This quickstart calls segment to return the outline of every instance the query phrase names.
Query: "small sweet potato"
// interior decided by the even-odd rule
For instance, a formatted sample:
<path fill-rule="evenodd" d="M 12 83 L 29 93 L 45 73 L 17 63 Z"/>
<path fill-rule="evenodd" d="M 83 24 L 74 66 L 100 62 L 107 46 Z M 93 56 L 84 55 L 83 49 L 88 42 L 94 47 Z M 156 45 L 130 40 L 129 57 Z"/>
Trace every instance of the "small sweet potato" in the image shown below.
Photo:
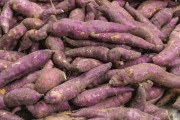
<path fill-rule="evenodd" d="M 148 80 L 141 83 L 141 84 L 145 90 L 145 91 L 149 91 L 152 87 L 154 83 L 152 81 Z"/>
<path fill-rule="evenodd" d="M 118 86 L 130 84 L 134 84 L 140 82 L 141 82 L 148 79 L 159 84 L 167 87 L 171 87 L 178 88 L 180 87 L 179 76 L 177 76 L 173 74 L 167 72 L 163 69 L 157 65 L 149 63 L 144 63 L 136 65 L 123 69 L 120 69 L 117 74 L 114 75 L 111 79 L 109 83 L 112 85 L 116 85 Z"/>
<path fill-rule="evenodd" d="M 86 11 L 85 21 L 88 21 L 95 20 L 95 16 L 97 11 L 95 7 L 96 7 L 93 3 L 95 2 L 91 2 L 87 4 L 85 9 Z"/>
<path fill-rule="evenodd" d="M 103 16 L 103 14 L 99 11 L 96 12 L 95 20 L 108 21 L 107 18 Z"/>
<path fill-rule="evenodd" d="M 87 58 L 83 58 L 77 57 L 79 58 L 73 59 L 75 60 L 71 63 L 73 67 L 73 70 L 80 72 L 80 73 L 88 71 L 95 67 L 100 66 L 98 65 L 104 64 L 100 61 L 95 59 Z"/>
<path fill-rule="evenodd" d="M 170 63 L 169 62 L 167 66 L 170 67 L 174 67 L 180 65 L 180 58 L 178 57 L 176 58 L 172 61 Z"/>
<path fill-rule="evenodd" d="M 23 119 L 16 115 L 15 115 L 8 111 L 4 110 L 0 110 L 0 118 L 3 120 L 23 120 Z"/>
<path fill-rule="evenodd" d="M 35 84 L 33 83 L 28 83 L 24 85 L 23 88 L 29 88 L 35 90 Z"/>
<path fill-rule="evenodd" d="M 22 76 L 26 75 L 27 73 L 31 73 L 30 72 L 38 69 L 48 61 L 52 54 L 52 51 L 48 50 L 41 50 L 34 52 L 21 58 L 15 62 L 6 69 L 1 72 L 0 75 L 0 87 L 4 87 L 7 84 Z"/>
<path fill-rule="evenodd" d="M 52 68 L 50 69 L 46 69 L 42 70 L 40 77 L 39 77 L 35 83 L 35 87 L 36 91 L 38 91 L 40 93 L 44 94 L 50 90 L 66 80 L 66 74 L 62 71 L 56 68 Z"/>
<path fill-rule="evenodd" d="M 11 91 L 6 94 L 5 94 L 4 98 L 4 102 L 7 107 L 13 107 L 23 105 L 31 105 L 36 103 L 42 96 L 42 94 L 40 94 L 34 90 L 27 88 L 18 88 L 20 89 L 16 89 Z"/>
<path fill-rule="evenodd" d="M 107 62 L 108 61 L 107 57 L 109 50 L 108 48 L 100 46 L 88 46 L 84 47 L 76 48 L 66 51 L 65 54 L 67 57 L 84 57 L 93 58 L 103 61 Z"/>
<path fill-rule="evenodd" d="M 5 69 L 13 63 L 13 62 L 8 61 L 0 59 L 0 72 Z"/>
<path fill-rule="evenodd" d="M 85 19 L 85 11 L 81 8 L 76 8 L 70 12 L 69 17 L 71 19 L 75 20 L 84 21 Z"/>
<path fill-rule="evenodd" d="M 146 100 L 150 103 L 154 103 L 158 101 L 164 94 L 164 89 L 161 87 L 151 87 L 150 89 L 146 91 Z"/>
<path fill-rule="evenodd" d="M 69 110 L 71 109 L 68 102 L 60 102 L 56 104 L 48 104 L 43 101 L 40 101 L 33 105 L 30 105 L 26 106 L 26 107 L 31 114 L 35 117 L 38 118 L 42 118 L 47 116 L 55 112 Z"/>
<path fill-rule="evenodd" d="M 173 74 L 180 76 L 180 65 L 178 66 L 174 66 L 176 67 L 171 68 L 170 72 Z"/>
<path fill-rule="evenodd" d="M 76 77 L 65 82 L 54 88 L 47 93 L 45 97 L 45 102 L 50 103 L 57 103 L 57 102 L 69 100 L 75 97 L 81 92 L 89 85 L 95 80 L 104 74 L 110 69 L 112 65 L 111 63 L 106 63 L 108 64 L 103 64 L 99 66 L 94 68 L 87 72 L 83 74 L 78 77 Z"/>
<path fill-rule="evenodd" d="M 50 37 L 47 37 L 46 41 L 45 39 L 45 44 L 46 48 L 50 49 L 51 50 L 60 51 L 64 51 L 64 44 L 62 40 L 61 39 L 61 38 L 49 36 Z"/>
<path fill-rule="evenodd" d="M 179 96 L 176 100 L 176 101 L 173 105 L 173 107 L 179 111 L 180 111 L 180 98 Z"/>

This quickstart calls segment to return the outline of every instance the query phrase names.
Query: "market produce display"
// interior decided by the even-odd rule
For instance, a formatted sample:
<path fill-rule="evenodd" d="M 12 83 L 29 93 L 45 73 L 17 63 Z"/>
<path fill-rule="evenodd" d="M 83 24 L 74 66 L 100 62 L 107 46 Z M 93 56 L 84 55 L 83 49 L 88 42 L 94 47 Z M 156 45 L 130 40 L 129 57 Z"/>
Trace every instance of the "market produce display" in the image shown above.
<path fill-rule="evenodd" d="M 98 120 L 180 120 L 180 20 L 180 2 L 171 0 L 0 0 L 0 120 Z M 175 118 L 168 109 L 164 107 L 168 105 L 172 109 L 177 111 L 179 118 Z"/>

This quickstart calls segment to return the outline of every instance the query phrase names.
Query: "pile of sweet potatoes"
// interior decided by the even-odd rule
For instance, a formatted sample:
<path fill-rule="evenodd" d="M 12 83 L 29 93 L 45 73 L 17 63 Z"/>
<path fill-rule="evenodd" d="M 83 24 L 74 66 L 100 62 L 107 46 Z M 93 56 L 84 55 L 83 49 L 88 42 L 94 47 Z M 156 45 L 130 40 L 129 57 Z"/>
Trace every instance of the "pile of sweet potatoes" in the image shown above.
<path fill-rule="evenodd" d="M 169 0 L 69 0 L 0 0 L 0 120 L 29 120 L 33 119 L 46 120 L 169 120 L 173 119 L 170 113 L 162 106 L 169 104 L 178 111 L 180 111 L 180 26 L 179 22 L 180 12 L 180 3 Z"/>

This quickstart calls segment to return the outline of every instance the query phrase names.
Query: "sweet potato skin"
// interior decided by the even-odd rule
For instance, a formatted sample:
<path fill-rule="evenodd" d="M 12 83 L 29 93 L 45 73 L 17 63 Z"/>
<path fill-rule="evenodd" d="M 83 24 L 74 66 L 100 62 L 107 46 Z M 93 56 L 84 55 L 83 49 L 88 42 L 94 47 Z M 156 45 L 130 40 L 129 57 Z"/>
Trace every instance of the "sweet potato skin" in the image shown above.
<path fill-rule="evenodd" d="M 34 90 L 27 88 L 19 88 L 7 93 L 4 97 L 4 101 L 5 105 L 9 107 L 13 107 L 23 105 L 29 105 L 34 104 L 43 96 Z"/>
<path fill-rule="evenodd" d="M 64 51 L 64 43 L 63 43 L 61 38 L 49 36 L 46 40 L 45 43 L 46 47 L 51 50 L 62 51 Z"/>
<path fill-rule="evenodd" d="M 36 70 L 46 63 L 50 58 L 52 54 L 52 51 L 48 50 L 41 50 L 34 52 L 28 55 L 23 57 L 17 61 L 15 62 L 10 66 L 6 69 L 1 72 L 0 75 L 0 86 L 2 87 L 6 85 L 7 83 L 11 82 L 16 79 L 31 72 L 32 71 Z M 23 64 L 23 68 L 22 66 Z M 8 73 L 8 77 L 7 75 Z"/>
<path fill-rule="evenodd" d="M 172 68 L 171 68 L 170 72 L 178 76 L 180 76 L 180 65 Z"/>
<path fill-rule="evenodd" d="M 6 107 L 6 106 L 3 99 L 4 97 L 4 95 L 0 94 L 0 110 L 7 108 Z"/>
<path fill-rule="evenodd" d="M 178 97 L 176 101 L 173 105 L 173 107 L 179 111 L 180 111 L 180 97 Z"/>
<path fill-rule="evenodd" d="M 105 73 L 110 69 L 112 65 L 111 63 L 106 63 L 108 64 L 103 64 L 99 66 L 94 68 L 87 72 L 83 74 L 78 77 L 71 79 L 56 87 L 51 90 L 46 94 L 45 98 L 45 102 L 50 103 L 57 103 L 59 101 L 64 101 L 69 100 L 75 97 L 83 90 L 89 85 L 97 78 L 98 78 Z M 74 83 L 72 86 L 72 82 Z M 71 84 L 71 86 L 68 85 Z"/>
<path fill-rule="evenodd" d="M 23 120 L 23 119 L 16 115 L 12 114 L 12 113 L 5 110 L 0 110 L 0 118 L 3 120 Z"/>
<path fill-rule="evenodd" d="M 86 20 L 85 19 L 85 11 L 81 8 L 76 8 L 70 12 L 69 17 L 71 19 L 82 21 Z"/>
<path fill-rule="evenodd" d="M 52 68 L 50 69 L 46 69 L 42 70 L 40 77 L 38 78 L 35 84 L 35 88 L 37 92 L 38 91 L 40 93 L 44 94 L 50 90 L 66 80 L 66 74 L 62 71 L 56 68 Z"/>

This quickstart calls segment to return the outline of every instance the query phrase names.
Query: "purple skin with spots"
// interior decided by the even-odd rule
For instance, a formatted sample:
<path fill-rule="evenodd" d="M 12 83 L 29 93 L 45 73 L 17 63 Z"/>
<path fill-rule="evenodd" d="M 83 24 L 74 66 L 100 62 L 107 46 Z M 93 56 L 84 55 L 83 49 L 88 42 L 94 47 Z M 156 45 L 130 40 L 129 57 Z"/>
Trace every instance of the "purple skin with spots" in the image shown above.
<path fill-rule="evenodd" d="M 0 110 L 3 109 L 7 108 L 6 107 L 6 105 L 4 103 L 4 99 L 3 101 L 4 95 L 0 94 Z"/>
<path fill-rule="evenodd" d="M 75 97 L 81 92 L 95 80 L 104 74 L 110 69 L 112 65 L 111 63 L 107 63 L 94 68 L 87 72 L 83 74 L 78 77 L 76 77 L 65 82 L 54 88 L 47 93 L 45 97 L 45 102 L 50 103 L 56 103 L 62 101 L 66 101 L 71 99 Z"/>
<path fill-rule="evenodd" d="M 18 59 L 24 56 L 25 56 L 25 54 L 20 52 L 12 51 L 4 50 L 0 50 L 0 59 L 8 61 L 13 62 L 17 61 Z"/>
<path fill-rule="evenodd" d="M 29 88 L 18 88 L 20 89 L 16 89 L 7 93 L 8 94 L 5 94 L 4 98 L 4 102 L 7 107 L 13 107 L 23 105 L 31 105 L 36 103 L 42 96 L 42 94 L 40 94 L 34 90 L 33 90 Z"/>
<path fill-rule="evenodd" d="M 56 9 L 60 9 L 61 11 L 65 13 L 69 11 L 70 11 L 76 7 L 76 3 L 75 5 L 76 0 L 66 0 L 61 2 L 55 6 Z"/>
<path fill-rule="evenodd" d="M 103 61 L 107 62 L 108 61 L 107 57 L 109 50 L 108 48 L 100 46 L 88 46 L 84 47 L 76 48 L 66 51 L 65 54 L 67 57 L 84 57 L 93 58 Z"/>
<path fill-rule="evenodd" d="M 155 14 L 151 19 L 151 22 L 156 26 L 159 28 L 160 28 L 165 24 L 171 20 L 173 15 L 172 10 L 168 8 L 163 8 L 165 9 L 162 9 Z"/>
<path fill-rule="evenodd" d="M 103 86 L 87 90 L 81 93 L 72 100 L 74 101 L 72 101 L 74 105 L 79 106 L 92 106 L 98 103 L 102 100 L 106 99 L 108 97 L 112 96 L 126 92 L 134 91 L 132 90 L 134 89 L 127 87 L 110 87 L 109 85 L 105 85 Z"/>
<path fill-rule="evenodd" d="M 124 0 L 113 0 L 113 3 L 114 1 L 117 5 L 118 2 L 118 5 L 123 7 L 125 5 L 126 1 Z"/>
<path fill-rule="evenodd" d="M 117 47 L 116 48 L 112 48 L 114 49 L 109 50 L 107 58 L 108 58 L 108 61 L 113 62 L 113 63 L 118 61 L 121 60 L 125 60 L 123 59 L 128 60 L 132 60 L 140 57 L 141 55 L 141 53 L 139 52 L 137 52 L 133 50 L 128 50 L 123 48 Z"/>
<path fill-rule="evenodd" d="M 173 88 L 171 87 L 178 88 L 180 87 L 180 80 L 179 82 L 180 77 L 173 74 L 167 72 L 163 69 L 157 65 L 149 63 L 143 63 L 141 64 L 135 65 L 124 69 L 120 69 L 117 74 L 114 75 L 111 79 L 109 83 L 114 86 L 120 86 L 130 84 L 135 84 L 141 82 L 142 82 L 148 79 L 153 81 L 154 82 L 158 83 L 156 84 L 164 85 L 162 86 Z"/>
<path fill-rule="evenodd" d="M 161 87 L 154 87 L 150 88 L 150 89 L 145 92 L 147 92 L 146 95 L 146 100 L 149 101 L 153 101 L 151 102 L 156 101 L 161 98 L 164 93 L 164 89 Z"/>
<path fill-rule="evenodd" d="M 95 20 L 95 16 L 97 11 L 94 4 L 91 2 L 87 4 L 85 10 L 86 8 L 86 14 L 85 21 L 87 22 L 88 21 Z"/>
<path fill-rule="evenodd" d="M 35 90 L 35 84 L 33 83 L 28 83 L 24 85 L 23 88 L 29 88 Z"/>
<path fill-rule="evenodd" d="M 170 35 L 169 40 L 166 47 L 165 46 L 165 50 L 164 48 L 160 53 L 153 57 L 153 62 L 158 65 L 163 66 L 165 66 L 175 58 L 178 56 L 179 56 L 180 50 L 180 41 L 179 37 L 180 25 L 177 25 L 176 27 Z"/>
<path fill-rule="evenodd" d="M 176 76 L 180 76 L 180 65 L 176 66 L 172 68 L 171 68 L 170 72 L 173 74 L 178 75 Z"/>
<path fill-rule="evenodd" d="M 22 21 L 22 22 L 25 26 L 27 29 L 37 29 L 41 28 L 44 24 L 44 22 L 38 18 L 27 18 Z"/>
<path fill-rule="evenodd" d="M 131 66 L 143 63 L 148 63 L 152 62 L 152 57 L 155 55 L 151 54 L 146 54 L 144 55 L 143 55 L 136 59 L 129 61 L 128 61 L 124 63 L 122 64 L 124 65 L 118 66 L 119 69 L 123 69 Z"/>
<path fill-rule="evenodd" d="M 16 79 L 20 78 L 20 77 L 25 75 L 31 72 L 32 71 L 36 70 L 43 66 L 51 57 L 52 55 L 52 51 L 48 50 L 41 50 L 34 52 L 21 58 L 15 62 L 10 66 L 6 69 L 1 72 L 0 75 L 0 87 L 4 87 L 7 84 L 15 80 Z"/>
<path fill-rule="evenodd" d="M 91 2 L 93 0 L 76 0 L 76 5 L 79 7 L 84 8 L 87 4 Z"/>
<path fill-rule="evenodd" d="M 43 101 L 41 101 L 33 105 L 26 106 L 26 108 L 27 108 L 29 112 L 31 112 L 32 115 L 37 118 L 42 118 L 47 116 L 55 112 L 70 110 L 71 108 L 66 100 L 66 102 L 60 102 L 56 104 L 48 104 Z"/>
<path fill-rule="evenodd" d="M 50 25 L 49 29 L 49 33 L 53 35 L 54 36 L 60 37 L 65 36 L 72 38 L 81 39 L 88 39 L 91 33 L 92 34 L 96 33 L 111 32 L 128 32 L 130 29 L 131 28 L 124 25 L 118 24 L 119 23 L 108 22 L 97 20 L 85 22 L 74 20 L 66 18 L 64 18 Z"/>
<path fill-rule="evenodd" d="M 121 47 L 127 49 L 131 49 L 131 47 L 126 45 L 120 45 L 108 43 L 95 41 L 89 40 L 80 40 L 72 39 L 65 37 L 63 38 L 65 41 L 66 42 L 70 45 L 74 47 L 78 47 L 93 46 L 101 46 L 106 47 L 111 49 L 112 48 L 117 47 Z"/>
<path fill-rule="evenodd" d="M 87 58 L 83 58 L 79 57 L 75 59 L 74 60 L 71 64 L 72 64 L 74 70 L 80 72 L 85 72 L 91 70 L 93 68 L 103 64 L 101 61 L 95 59 Z"/>
<path fill-rule="evenodd" d="M 78 111 L 74 113 L 71 113 L 70 116 L 77 117 L 95 118 L 98 117 L 106 118 L 110 118 L 112 120 L 116 120 L 120 119 L 120 115 L 122 119 L 129 120 L 159 120 L 161 119 L 154 116 L 148 114 L 144 112 L 142 112 L 139 110 L 131 108 L 119 107 L 114 107 L 116 108 L 100 109 L 87 109 L 83 111 Z"/>
<path fill-rule="evenodd" d="M 180 18 L 176 17 L 174 18 L 173 18 L 167 23 L 163 26 L 161 30 L 165 37 L 166 38 L 169 36 L 175 27 L 179 19 Z"/>
<path fill-rule="evenodd" d="M 44 65 L 43 69 L 50 69 L 54 67 L 54 64 L 52 60 L 50 60 Z"/>
<path fill-rule="evenodd" d="M 64 44 L 61 38 L 57 37 L 54 37 L 50 36 L 45 40 L 45 44 L 46 48 L 51 49 L 49 50 L 63 51 L 64 51 Z"/>
<path fill-rule="evenodd" d="M 105 84 L 108 80 L 109 79 L 104 79 L 104 75 L 102 75 L 102 76 L 98 78 L 92 83 L 87 87 L 90 88 L 96 87 L 103 84 L 104 82 Z M 106 72 L 106 74 L 107 74 L 107 73 Z"/>
<path fill-rule="evenodd" d="M 118 44 L 124 44 L 140 48 L 147 49 L 153 49 L 155 48 L 155 44 L 154 46 L 153 44 L 148 42 L 141 38 L 128 33 L 100 33 L 96 34 L 92 34 L 91 36 L 92 38 L 102 42 L 108 42 Z"/>
<path fill-rule="evenodd" d="M 180 111 L 180 96 L 179 96 L 176 101 L 173 105 L 173 107 L 179 111 Z"/>
<path fill-rule="evenodd" d="M 16 115 L 15 115 L 8 111 L 4 110 L 0 110 L 0 118 L 3 120 L 23 120 L 23 119 Z"/>
<path fill-rule="evenodd" d="M 75 20 L 84 21 L 85 17 L 85 13 L 84 9 L 80 8 L 76 8 L 70 12 L 69 17 L 71 19 Z"/>
<path fill-rule="evenodd" d="M 0 59 L 0 72 L 5 69 L 13 63 L 13 62 L 8 61 Z"/>
<path fill-rule="evenodd" d="M 41 71 L 38 71 L 31 73 L 24 77 L 9 84 L 2 88 L 3 89 L 7 92 L 9 92 L 15 89 L 21 88 L 22 87 L 26 84 L 31 83 L 35 83 L 36 79 L 37 80 L 41 73 Z"/>
<path fill-rule="evenodd" d="M 11 20 L 13 16 L 13 12 L 10 7 L 9 4 L 9 2 L 7 2 L 4 6 L 0 16 L 0 25 L 2 29 L 4 32 L 5 33 L 7 33 L 9 31 L 10 25 L 10 20 Z"/>

